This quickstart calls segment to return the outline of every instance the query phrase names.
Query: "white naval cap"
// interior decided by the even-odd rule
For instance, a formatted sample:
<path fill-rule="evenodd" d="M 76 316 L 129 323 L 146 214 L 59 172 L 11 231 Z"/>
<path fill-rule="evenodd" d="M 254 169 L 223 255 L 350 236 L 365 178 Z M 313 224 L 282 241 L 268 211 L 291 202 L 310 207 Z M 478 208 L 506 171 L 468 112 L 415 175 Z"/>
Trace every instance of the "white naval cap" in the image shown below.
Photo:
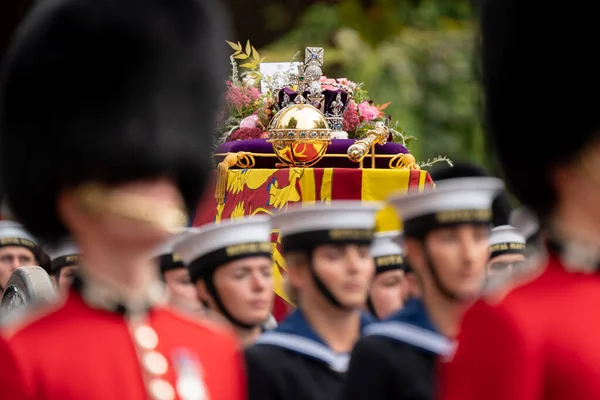
<path fill-rule="evenodd" d="M 175 246 L 186 238 L 193 234 L 198 232 L 199 228 L 192 227 L 188 227 L 182 229 L 178 232 L 170 236 L 165 242 L 155 249 L 153 253 L 156 257 L 173 254 L 175 251 Z"/>
<path fill-rule="evenodd" d="M 58 245 L 50 247 L 44 247 L 45 252 L 49 256 L 51 260 L 57 259 L 57 258 L 66 256 L 80 254 L 80 250 L 78 246 L 74 243 L 72 239 L 66 239 L 58 243 Z"/>
<path fill-rule="evenodd" d="M 512 211 L 509 220 L 510 225 L 514 226 L 524 237 L 527 241 L 538 232 L 540 228 L 538 220 L 534 213 L 526 206 L 522 206 Z"/>
<path fill-rule="evenodd" d="M 66 239 L 64 239 L 55 246 L 49 247 L 44 247 L 44 251 L 49 257 L 51 261 L 51 268 L 50 266 L 51 273 L 54 273 L 61 269 L 62 267 L 79 263 L 80 252 L 79 248 L 70 237 Z"/>
<path fill-rule="evenodd" d="M 390 231 L 388 232 L 381 232 L 375 234 L 371 248 L 371 253 L 374 259 L 376 267 L 376 273 L 380 273 L 396 269 L 406 269 L 406 265 L 404 262 L 402 255 L 402 249 L 399 243 L 402 241 L 402 233 L 398 231 Z"/>
<path fill-rule="evenodd" d="M 524 252 L 526 247 L 526 240 L 515 227 L 508 225 L 502 225 L 493 228 L 490 233 L 489 243 L 490 245 L 490 253 L 491 259 L 502 254 L 520 254 Z"/>
<path fill-rule="evenodd" d="M 290 207 L 286 210 L 277 212 L 272 218 L 273 229 L 279 230 L 282 243 L 283 251 L 307 250 L 321 244 L 332 243 L 346 243 L 357 242 L 370 244 L 373 238 L 376 212 L 383 208 L 384 203 L 376 202 L 346 201 L 333 201 L 329 204 L 325 203 L 306 204 Z"/>
<path fill-rule="evenodd" d="M 180 268 L 184 268 L 185 266 L 180 255 L 175 252 L 175 246 L 186 238 L 199 231 L 198 228 L 189 227 L 185 228 L 182 228 L 179 232 L 172 235 L 160 246 L 155 250 L 154 255 L 158 260 L 160 271 L 163 273 L 168 270 Z"/>
<path fill-rule="evenodd" d="M 211 273 L 216 268 L 226 263 L 237 259 L 255 256 L 264 256 L 271 257 L 273 246 L 271 239 L 271 218 L 266 215 L 255 215 L 255 216 L 238 219 L 223 220 L 218 224 L 207 224 L 175 245 L 175 251 L 183 261 L 190 271 L 190 275 L 193 281 L 203 278 L 207 273 Z"/>
<path fill-rule="evenodd" d="M 0 247 L 7 246 L 20 246 L 32 249 L 38 249 L 38 242 L 30 233 L 25 230 L 24 226 L 17 222 L 5 220 L 0 221 Z"/>
<path fill-rule="evenodd" d="M 469 223 L 490 223 L 492 215 L 491 205 L 494 199 L 504 188 L 504 183 L 499 178 L 485 177 L 469 177 L 443 180 L 434 186 L 428 185 L 423 192 L 404 194 L 393 194 L 388 201 L 397 211 L 403 222 L 405 236 L 419 236 L 438 227 Z"/>
<path fill-rule="evenodd" d="M 381 232 L 375 233 L 371 247 L 371 253 L 374 258 L 398 254 L 402 254 L 402 247 L 398 244 L 402 239 L 402 233 L 399 231 L 389 231 L 387 232 Z"/>

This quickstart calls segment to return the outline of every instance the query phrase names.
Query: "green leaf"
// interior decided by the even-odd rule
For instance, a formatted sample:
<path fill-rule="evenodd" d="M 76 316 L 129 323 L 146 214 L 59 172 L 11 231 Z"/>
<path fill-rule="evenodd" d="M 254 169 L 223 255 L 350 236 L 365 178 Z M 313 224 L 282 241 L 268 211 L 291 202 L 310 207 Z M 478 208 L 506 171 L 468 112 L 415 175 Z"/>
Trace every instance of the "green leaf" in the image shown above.
<path fill-rule="evenodd" d="M 239 46 L 239 41 L 237 44 L 233 42 L 227 41 L 225 42 L 234 50 L 241 51 L 241 46 Z"/>
<path fill-rule="evenodd" d="M 252 45 L 252 57 L 256 62 L 260 62 L 260 57 L 258 51 Z"/>
<path fill-rule="evenodd" d="M 236 59 L 238 59 L 243 60 L 248 58 L 249 57 L 245 54 L 242 53 L 233 57 Z"/>
<path fill-rule="evenodd" d="M 248 39 L 246 46 L 245 54 L 246 53 L 249 57 L 252 51 L 252 48 L 250 44 L 250 42 Z"/>
<path fill-rule="evenodd" d="M 251 69 L 255 68 L 254 64 L 252 63 L 245 63 L 240 65 L 241 68 L 251 68 Z"/>

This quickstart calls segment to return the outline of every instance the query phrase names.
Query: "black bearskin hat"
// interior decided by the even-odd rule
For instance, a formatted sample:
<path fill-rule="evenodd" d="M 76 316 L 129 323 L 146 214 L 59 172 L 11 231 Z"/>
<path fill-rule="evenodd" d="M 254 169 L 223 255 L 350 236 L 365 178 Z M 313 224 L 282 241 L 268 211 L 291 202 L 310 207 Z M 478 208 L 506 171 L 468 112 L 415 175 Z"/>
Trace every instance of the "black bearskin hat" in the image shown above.
<path fill-rule="evenodd" d="M 593 2 L 576 1 L 566 4 L 562 2 L 537 2 L 517 0 L 482 0 L 481 17 L 483 86 L 485 94 L 486 124 L 491 143 L 499 157 L 510 189 L 537 214 L 543 217 L 553 210 L 556 195 L 549 178 L 553 167 L 575 160 L 585 146 L 600 130 L 600 114 L 598 110 L 598 95 L 600 91 L 600 61 L 596 55 L 597 17 Z"/>
<path fill-rule="evenodd" d="M 227 20 L 217 0 L 46 0 L 37 4 L 18 29 L 4 63 L 0 91 L 0 166 L 3 188 L 9 207 L 30 232 L 41 239 L 55 241 L 68 233 L 57 215 L 56 199 L 60 191 L 91 182 L 111 185 L 149 178 L 171 177 L 177 184 L 189 209 L 194 208 L 206 185 L 211 166 L 210 157 L 213 131 L 223 92 L 227 70 Z"/>
<path fill-rule="evenodd" d="M 465 162 L 455 162 L 453 166 L 442 164 L 431 171 L 430 176 L 434 182 L 447 179 L 474 177 L 487 177 L 491 176 L 486 170 L 481 167 L 471 163 Z M 508 223 L 511 210 L 510 202 L 506 193 L 503 190 L 500 195 L 493 200 L 492 207 L 492 222 L 493 226 L 507 225 Z"/>

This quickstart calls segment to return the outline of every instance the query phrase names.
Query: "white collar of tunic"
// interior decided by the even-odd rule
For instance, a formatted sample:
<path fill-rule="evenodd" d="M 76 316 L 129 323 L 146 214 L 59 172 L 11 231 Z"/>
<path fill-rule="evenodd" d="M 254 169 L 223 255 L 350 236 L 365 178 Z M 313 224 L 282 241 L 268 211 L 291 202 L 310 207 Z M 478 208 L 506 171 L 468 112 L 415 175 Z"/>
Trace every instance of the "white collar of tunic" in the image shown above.
<path fill-rule="evenodd" d="M 305 337 L 293 334 L 274 331 L 270 331 L 262 334 L 258 339 L 256 344 L 270 345 L 286 349 L 321 361 L 329 366 L 333 370 L 337 372 L 343 373 L 347 372 L 350 359 L 350 353 L 339 353 L 335 352 L 325 345 Z"/>

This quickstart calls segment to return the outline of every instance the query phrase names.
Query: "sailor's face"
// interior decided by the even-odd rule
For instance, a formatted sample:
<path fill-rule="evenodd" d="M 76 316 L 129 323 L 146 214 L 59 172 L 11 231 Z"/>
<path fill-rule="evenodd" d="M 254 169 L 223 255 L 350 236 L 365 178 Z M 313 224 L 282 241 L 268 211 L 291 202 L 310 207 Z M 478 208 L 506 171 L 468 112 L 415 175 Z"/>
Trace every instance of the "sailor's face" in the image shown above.
<path fill-rule="evenodd" d="M 485 278 L 485 270 L 489 256 L 489 227 L 482 225 L 460 225 L 455 227 L 435 229 L 427 235 L 425 243 L 434 268 L 442 284 L 449 290 L 462 298 L 468 298 L 479 295 Z"/>
<path fill-rule="evenodd" d="M 79 265 L 67 265 L 69 266 L 62 267 L 59 272 L 58 283 L 57 281 L 58 287 L 61 293 L 67 293 L 79 269 Z"/>
<path fill-rule="evenodd" d="M 490 277 L 500 273 L 507 273 L 512 272 L 520 267 L 524 263 L 526 259 L 523 254 L 503 254 L 497 256 L 490 260 L 487 266 L 487 276 Z"/>
<path fill-rule="evenodd" d="M 347 245 L 321 245 L 314 249 L 313 256 L 313 266 L 317 275 L 338 301 L 347 307 L 363 308 L 366 300 L 375 269 L 374 261 L 371 255 L 369 245 L 363 245 L 349 244 Z"/>
<path fill-rule="evenodd" d="M 5 288 L 10 276 L 14 270 L 22 266 L 37 265 L 35 257 L 32 251 L 26 248 L 18 246 L 6 246 L 0 248 L 0 284 L 2 291 Z"/>
<path fill-rule="evenodd" d="M 175 268 L 164 272 L 164 279 L 169 292 L 169 299 L 171 304 L 177 306 L 181 305 L 186 309 L 192 309 L 201 307 L 198 298 L 196 288 L 190 279 L 189 273 L 187 268 Z"/>
<path fill-rule="evenodd" d="M 269 257 L 255 256 L 232 261 L 218 268 L 213 275 L 213 283 L 227 311 L 236 319 L 250 325 L 260 324 L 268 318 L 272 309 L 274 298 L 274 284 L 272 270 L 272 261 Z"/>
<path fill-rule="evenodd" d="M 404 302 L 408 289 L 408 284 L 403 270 L 391 270 L 375 275 L 369 294 L 371 303 L 378 318 L 384 318 L 403 307 Z"/>

